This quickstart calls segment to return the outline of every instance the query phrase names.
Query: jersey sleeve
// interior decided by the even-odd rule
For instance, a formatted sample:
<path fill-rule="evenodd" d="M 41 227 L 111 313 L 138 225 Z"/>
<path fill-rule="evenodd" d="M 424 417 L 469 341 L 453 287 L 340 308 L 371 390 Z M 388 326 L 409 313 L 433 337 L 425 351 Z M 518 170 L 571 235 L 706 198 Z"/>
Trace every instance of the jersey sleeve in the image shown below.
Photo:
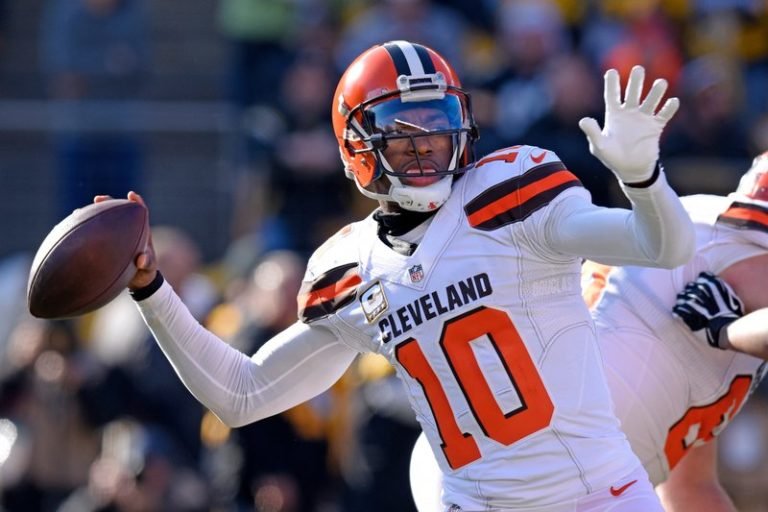
<path fill-rule="evenodd" d="M 768 248 L 768 205 L 763 202 L 750 201 L 743 198 L 736 194 L 732 194 L 728 196 L 729 203 L 717 217 L 717 225 L 730 229 L 738 231 L 741 237 L 749 240 L 750 242 L 763 248 Z"/>
<path fill-rule="evenodd" d="M 661 170 L 658 177 L 649 187 L 637 188 L 622 187 L 632 205 L 632 209 L 598 207 L 590 202 L 574 200 L 564 201 L 552 213 L 547 220 L 545 231 L 549 246 L 558 252 L 575 255 L 608 265 L 637 265 L 667 268 L 672 268 L 685 263 L 691 258 L 695 249 L 695 233 L 693 224 L 678 197 L 667 182 L 664 174 Z"/>
<path fill-rule="evenodd" d="M 516 146 L 493 153 L 477 162 L 470 191 L 471 199 L 466 203 L 465 211 L 470 225 L 477 229 L 492 231 L 504 227 L 510 230 L 512 240 L 523 240 L 541 256 L 554 261 L 562 261 L 575 257 L 587 258 L 610 265 L 629 264 L 668 267 L 678 266 L 688 260 L 694 249 L 694 232 L 692 223 L 675 193 L 668 184 L 661 168 L 655 182 L 644 188 L 621 187 L 632 204 L 632 209 L 604 208 L 593 204 L 589 193 L 553 152 L 538 147 Z"/>
<path fill-rule="evenodd" d="M 477 162 L 471 176 L 472 181 L 467 190 L 469 196 L 465 203 L 464 210 L 469 223 L 473 228 L 485 231 L 490 231 L 524 222 L 536 212 L 546 208 L 555 201 L 572 196 L 579 196 L 588 201 L 591 196 L 575 175 L 571 173 L 555 153 L 541 148 L 528 146 L 512 146 L 492 153 Z"/>
<path fill-rule="evenodd" d="M 299 320 L 304 323 L 311 324 L 326 319 L 354 300 L 362 281 L 359 270 L 360 266 L 357 247 L 357 238 L 360 230 L 358 222 L 344 227 L 318 248 L 309 260 L 297 299 Z"/>
<path fill-rule="evenodd" d="M 251 358 L 232 347 L 199 324 L 184 305 L 168 283 L 164 283 L 158 291 L 150 297 L 137 303 L 141 314 L 156 340 L 184 384 L 195 397 L 228 425 L 236 427 L 282 412 L 323 392 L 339 379 L 353 361 L 358 352 L 341 342 L 334 331 L 321 325 L 311 326 L 298 322 L 269 340 Z"/>

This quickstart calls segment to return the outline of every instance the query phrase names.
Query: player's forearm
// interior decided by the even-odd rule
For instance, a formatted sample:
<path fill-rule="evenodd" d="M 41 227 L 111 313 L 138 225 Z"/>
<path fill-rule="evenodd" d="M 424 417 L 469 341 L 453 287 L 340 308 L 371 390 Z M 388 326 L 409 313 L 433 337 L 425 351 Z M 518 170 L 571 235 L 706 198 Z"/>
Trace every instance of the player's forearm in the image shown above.
<path fill-rule="evenodd" d="M 549 224 L 552 228 L 551 243 L 557 250 L 609 265 L 639 265 L 672 268 L 688 261 L 695 250 L 693 225 L 674 191 L 668 185 L 662 171 L 653 184 L 645 188 L 624 188 L 633 205 L 633 211 L 616 208 L 602 208 L 586 203 L 576 206 L 576 200 L 572 198 L 558 208 L 557 219 Z"/>
<path fill-rule="evenodd" d="M 337 341 L 329 334 L 323 339 L 322 331 L 309 332 L 309 327 L 299 324 L 279 334 L 265 345 L 251 358 L 230 346 L 200 325 L 167 283 L 148 299 L 138 302 L 141 313 L 158 343 L 184 384 L 194 396 L 227 424 L 236 427 L 282 412 L 319 394 L 332 385 L 344 372 L 357 354 Z"/>
<path fill-rule="evenodd" d="M 739 351 L 757 357 L 768 360 L 768 308 L 763 308 L 738 319 L 721 330 L 720 335 L 720 346 L 724 348 Z"/>
<path fill-rule="evenodd" d="M 648 187 L 632 187 L 622 184 L 622 189 L 632 204 L 632 213 L 629 220 L 629 226 L 640 249 L 654 266 L 671 268 L 684 264 L 693 256 L 695 249 L 695 235 L 693 223 L 673 189 L 668 185 L 664 172 L 660 170 L 659 177 Z"/>

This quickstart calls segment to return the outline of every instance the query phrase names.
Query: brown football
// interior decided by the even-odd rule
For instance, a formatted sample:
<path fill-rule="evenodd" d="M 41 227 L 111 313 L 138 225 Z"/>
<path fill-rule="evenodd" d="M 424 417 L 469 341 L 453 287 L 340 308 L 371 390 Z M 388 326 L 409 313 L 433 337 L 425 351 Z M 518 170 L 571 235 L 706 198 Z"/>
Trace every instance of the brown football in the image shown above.
<path fill-rule="evenodd" d="M 125 199 L 110 199 L 77 209 L 55 226 L 44 239 L 35 256 L 30 271 L 27 290 L 27 300 L 30 313 L 35 317 L 49 319 L 75 317 L 98 309 L 114 299 L 126 286 L 136 272 L 135 257 L 145 249 L 149 233 L 147 209 L 141 204 Z"/>

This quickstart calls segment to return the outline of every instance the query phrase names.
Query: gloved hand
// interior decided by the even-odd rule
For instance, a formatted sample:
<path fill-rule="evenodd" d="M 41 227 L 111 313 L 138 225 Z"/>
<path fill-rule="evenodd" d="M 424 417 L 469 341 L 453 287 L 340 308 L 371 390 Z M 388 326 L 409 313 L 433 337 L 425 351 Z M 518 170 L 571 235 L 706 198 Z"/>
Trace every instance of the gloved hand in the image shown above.
<path fill-rule="evenodd" d="M 707 341 L 711 347 L 722 348 L 719 343 L 720 333 L 723 328 L 744 314 L 743 304 L 730 286 L 713 274 L 708 272 L 701 272 L 696 280 L 687 284 L 684 290 L 677 295 L 677 300 L 673 310 L 673 315 L 683 320 L 693 332 L 705 329 Z"/>
<path fill-rule="evenodd" d="M 652 177 L 659 154 L 659 141 L 662 130 L 678 109 L 680 101 L 676 98 L 668 98 L 656 115 L 655 112 L 668 86 L 667 81 L 663 79 L 657 79 L 653 84 L 644 101 L 640 103 L 645 73 L 643 66 L 635 66 L 631 71 L 623 104 L 621 99 L 619 73 L 614 69 L 608 70 L 604 77 L 605 123 L 602 131 L 594 118 L 584 118 L 580 119 L 579 126 L 587 136 L 590 152 L 616 175 L 625 184 L 635 184 L 645 182 Z"/>

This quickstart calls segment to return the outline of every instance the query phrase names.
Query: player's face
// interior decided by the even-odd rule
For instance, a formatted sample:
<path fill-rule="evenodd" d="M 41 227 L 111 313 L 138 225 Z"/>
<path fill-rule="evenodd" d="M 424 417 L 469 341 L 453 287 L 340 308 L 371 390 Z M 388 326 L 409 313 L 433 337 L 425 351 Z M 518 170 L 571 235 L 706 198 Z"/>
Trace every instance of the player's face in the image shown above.
<path fill-rule="evenodd" d="M 409 174 L 415 177 L 404 177 L 400 179 L 407 186 L 427 186 L 439 180 L 441 176 L 434 175 L 436 170 L 448 169 L 453 151 L 453 137 L 449 135 L 423 135 L 427 132 L 450 129 L 451 125 L 445 113 L 439 109 L 427 108 L 411 108 L 402 110 L 380 125 L 385 133 L 396 135 L 414 135 L 413 137 L 389 139 L 383 154 L 395 172 Z"/>

